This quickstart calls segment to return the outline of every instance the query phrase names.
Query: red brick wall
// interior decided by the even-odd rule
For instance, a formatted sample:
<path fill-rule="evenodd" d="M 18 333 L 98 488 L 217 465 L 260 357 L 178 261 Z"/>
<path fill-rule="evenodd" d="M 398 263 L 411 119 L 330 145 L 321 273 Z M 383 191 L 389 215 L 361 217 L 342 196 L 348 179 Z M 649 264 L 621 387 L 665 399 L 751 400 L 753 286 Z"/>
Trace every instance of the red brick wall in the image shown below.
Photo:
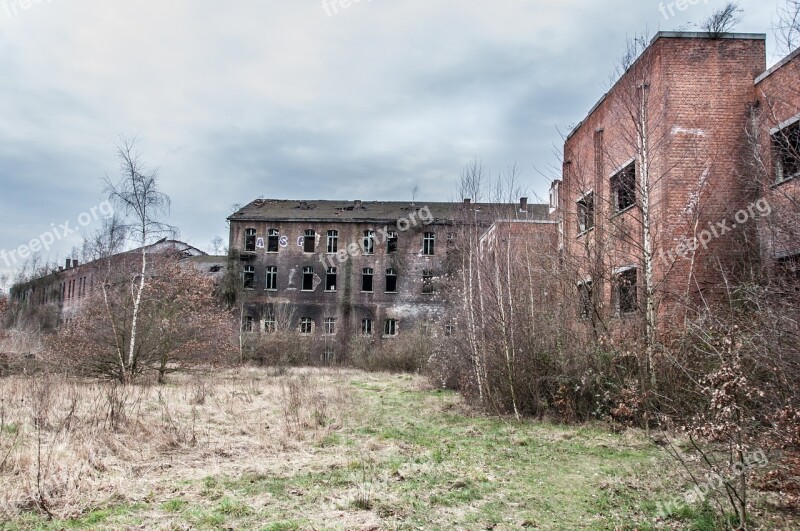
<path fill-rule="evenodd" d="M 641 211 L 637 207 L 617 215 L 612 212 L 610 178 L 638 154 L 637 141 L 632 113 L 636 111 L 643 84 L 647 84 L 649 127 L 652 218 L 656 258 L 656 282 L 665 298 L 661 310 L 665 315 L 677 309 L 675 301 L 688 292 L 707 291 L 720 284 L 720 273 L 715 266 L 714 256 L 721 256 L 724 263 L 737 261 L 724 237 L 715 239 L 694 254 L 694 258 L 660 261 L 658 256 L 674 249 L 683 238 L 693 237 L 695 231 L 726 218 L 748 203 L 746 189 L 738 184 L 737 174 L 740 163 L 749 106 L 754 99 L 753 80 L 765 68 L 765 43 L 761 37 L 716 40 L 687 36 L 679 37 L 658 37 L 565 143 L 565 168 L 560 203 L 563 214 L 567 263 L 577 264 L 581 275 L 588 275 L 592 269 L 608 278 L 615 267 L 641 264 Z M 589 188 L 595 191 L 596 227 L 586 235 L 577 235 L 577 198 Z M 613 314 L 610 282 L 604 282 L 601 295 L 606 315 Z M 640 273 L 639 284 L 643 287 L 643 277 Z"/>

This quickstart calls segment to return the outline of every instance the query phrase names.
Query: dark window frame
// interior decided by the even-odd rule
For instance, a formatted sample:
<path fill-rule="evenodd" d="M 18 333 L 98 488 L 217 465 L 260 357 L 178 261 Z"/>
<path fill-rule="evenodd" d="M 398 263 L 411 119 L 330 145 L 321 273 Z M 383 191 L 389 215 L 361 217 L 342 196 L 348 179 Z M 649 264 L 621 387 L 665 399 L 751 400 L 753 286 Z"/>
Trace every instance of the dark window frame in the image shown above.
<path fill-rule="evenodd" d="M 635 160 L 626 166 L 611 178 L 612 202 L 615 214 L 621 213 L 635 206 L 637 197 L 636 168 Z"/>

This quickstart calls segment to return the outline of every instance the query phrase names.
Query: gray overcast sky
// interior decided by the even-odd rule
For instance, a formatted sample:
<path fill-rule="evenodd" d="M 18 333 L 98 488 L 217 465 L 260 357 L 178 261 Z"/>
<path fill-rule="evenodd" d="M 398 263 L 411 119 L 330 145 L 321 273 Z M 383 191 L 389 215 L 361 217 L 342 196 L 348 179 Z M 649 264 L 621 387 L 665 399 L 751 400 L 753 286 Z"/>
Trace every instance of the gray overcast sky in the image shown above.
<path fill-rule="evenodd" d="M 465 164 L 477 157 L 494 173 L 516 162 L 531 196 L 547 194 L 548 180 L 538 173 L 558 161 L 552 150 L 561 145 L 560 133 L 580 121 L 608 87 L 610 74 L 629 34 L 691 27 L 725 3 L 720 0 L 699 0 L 682 11 L 653 0 L 556 1 L 528 0 L 350 0 L 305 0 L 0 0 L 0 250 L 10 251 L 67 220 L 76 227 L 78 216 L 102 202 L 101 177 L 118 175 L 112 148 L 121 134 L 138 136 L 145 161 L 160 169 L 162 189 L 173 198 L 172 223 L 181 229 L 181 238 L 205 250 L 214 235 L 226 236 L 225 219 L 232 205 L 260 197 L 327 199 L 404 200 L 418 184 L 420 201 L 453 199 L 458 175 Z M 745 16 L 737 31 L 768 33 L 769 63 L 775 62 L 771 25 L 778 1 L 742 0 Z M 59 241 L 46 257 L 60 262 L 81 238 L 77 234 Z M 0 258 L 0 272 L 10 270 Z"/>

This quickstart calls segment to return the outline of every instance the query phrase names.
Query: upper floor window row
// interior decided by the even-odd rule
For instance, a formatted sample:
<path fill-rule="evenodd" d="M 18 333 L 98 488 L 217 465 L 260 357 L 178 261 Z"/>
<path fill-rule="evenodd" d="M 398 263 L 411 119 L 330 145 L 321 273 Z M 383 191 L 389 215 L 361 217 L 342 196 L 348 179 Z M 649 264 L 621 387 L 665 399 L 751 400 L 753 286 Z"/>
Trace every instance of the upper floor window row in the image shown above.
<path fill-rule="evenodd" d="M 266 243 L 263 237 L 259 237 L 256 228 L 246 228 L 244 235 L 244 251 L 249 252 L 254 252 L 258 249 L 266 248 L 266 253 L 278 253 L 280 248 L 289 246 L 287 236 L 282 237 L 279 230 L 274 228 L 267 230 Z M 378 245 L 385 245 L 386 253 L 393 254 L 398 252 L 398 232 L 394 230 L 381 231 L 380 235 L 385 236 L 385 243 L 375 230 L 370 229 L 363 232 L 363 238 L 361 244 L 361 249 L 365 255 L 375 254 Z M 315 229 L 308 229 L 304 231 L 304 236 L 298 240 L 298 245 L 302 247 L 304 253 L 314 253 L 316 249 L 316 241 L 317 235 Z M 335 254 L 339 252 L 340 235 L 338 230 L 328 230 L 326 234 L 325 247 L 326 254 Z M 422 244 L 422 255 L 431 256 L 435 255 L 436 241 L 436 235 L 432 230 L 423 233 Z"/>

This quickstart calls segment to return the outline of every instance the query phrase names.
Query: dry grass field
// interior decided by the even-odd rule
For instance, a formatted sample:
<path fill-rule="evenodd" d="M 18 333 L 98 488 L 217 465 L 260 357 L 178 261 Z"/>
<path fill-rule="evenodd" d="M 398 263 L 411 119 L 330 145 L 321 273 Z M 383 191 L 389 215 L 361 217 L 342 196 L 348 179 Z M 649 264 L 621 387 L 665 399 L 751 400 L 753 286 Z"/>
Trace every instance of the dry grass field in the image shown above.
<path fill-rule="evenodd" d="M 635 432 L 616 435 L 598 428 L 574 428 L 485 417 L 469 410 L 455 393 L 433 390 L 422 377 L 317 369 L 277 370 L 244 368 L 173 376 L 168 385 L 122 387 L 55 376 L 0 378 L 0 528 L 5 529 L 380 529 L 586 529 L 714 528 L 701 507 L 688 507 L 667 520 L 658 520 L 656 503 L 687 486 L 665 454 Z M 768 500 L 758 500 L 754 518 L 770 529 L 792 525 L 766 509 Z"/>

